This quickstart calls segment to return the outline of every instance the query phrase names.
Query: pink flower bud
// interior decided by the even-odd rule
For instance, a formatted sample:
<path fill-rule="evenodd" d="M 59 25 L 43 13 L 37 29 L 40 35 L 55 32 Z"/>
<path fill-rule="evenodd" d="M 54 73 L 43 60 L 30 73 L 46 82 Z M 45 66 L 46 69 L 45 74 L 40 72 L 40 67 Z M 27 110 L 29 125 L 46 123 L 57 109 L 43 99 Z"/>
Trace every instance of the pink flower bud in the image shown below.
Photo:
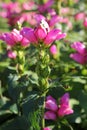
<path fill-rule="evenodd" d="M 82 55 L 78 53 L 73 53 L 75 54 L 70 54 L 70 58 L 71 58 L 77 62 L 81 64 L 85 64 L 86 62 L 85 57 Z"/>
<path fill-rule="evenodd" d="M 85 54 L 87 51 L 84 44 L 80 42 L 73 42 L 75 43 L 71 44 L 71 47 L 81 54 L 84 55 L 85 55 Z"/>
<path fill-rule="evenodd" d="M 17 55 L 16 54 L 16 53 L 10 50 L 9 52 L 8 50 L 8 57 L 12 59 L 15 59 Z"/>
<path fill-rule="evenodd" d="M 50 51 L 52 55 L 56 55 L 57 53 L 57 49 L 56 45 L 52 45 L 50 48 Z"/>
<path fill-rule="evenodd" d="M 50 120 L 56 120 L 57 117 L 55 113 L 51 111 L 47 111 L 46 113 L 45 111 L 44 117 L 45 119 Z"/>

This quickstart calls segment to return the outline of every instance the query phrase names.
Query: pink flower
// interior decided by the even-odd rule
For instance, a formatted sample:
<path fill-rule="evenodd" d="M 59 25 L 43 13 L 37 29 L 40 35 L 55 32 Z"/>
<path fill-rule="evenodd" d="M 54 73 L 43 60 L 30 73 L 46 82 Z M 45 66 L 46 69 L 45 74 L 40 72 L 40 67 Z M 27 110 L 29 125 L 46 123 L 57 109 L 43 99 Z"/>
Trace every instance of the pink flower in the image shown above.
<path fill-rule="evenodd" d="M 83 22 L 84 27 L 86 27 L 87 29 L 87 18 L 86 16 Z"/>
<path fill-rule="evenodd" d="M 71 44 L 71 48 L 75 49 L 77 52 L 83 55 L 85 55 L 85 54 L 87 51 L 84 44 L 80 42 L 73 42 L 75 43 Z"/>
<path fill-rule="evenodd" d="M 44 44 L 46 44 L 48 46 L 54 42 L 57 38 L 58 34 L 59 34 L 60 30 L 56 29 L 54 29 L 49 32 L 44 40 Z"/>
<path fill-rule="evenodd" d="M 20 45 L 24 46 L 28 46 L 30 44 L 28 39 L 24 38 L 23 35 L 20 34 L 20 31 L 16 30 L 18 29 L 13 29 L 12 32 L 8 33 L 3 33 L 0 37 L 0 39 L 6 42 L 7 44 L 8 45 L 12 47 L 15 45 L 19 44 L 20 42 Z"/>
<path fill-rule="evenodd" d="M 50 24 L 48 25 L 52 27 L 53 26 L 60 21 L 60 17 L 57 15 L 53 15 L 51 19 L 47 22 Z"/>
<path fill-rule="evenodd" d="M 64 105 L 66 106 L 62 105 L 61 105 L 58 111 L 58 116 L 61 117 L 66 115 L 73 114 L 74 111 L 68 106 Z"/>
<path fill-rule="evenodd" d="M 44 117 L 45 119 L 50 120 L 56 120 L 57 116 L 55 113 L 56 112 L 51 111 L 47 111 L 46 113 L 45 111 Z"/>
<path fill-rule="evenodd" d="M 47 99 L 45 103 L 45 108 L 53 111 L 56 111 L 58 108 L 57 104 L 55 99 L 50 96 L 48 97 L 47 98 Z"/>
<path fill-rule="evenodd" d="M 11 31 L 11 36 L 15 43 L 16 43 L 21 41 L 23 36 L 21 34 L 20 36 L 20 31 L 16 30 L 18 29 L 13 29 L 12 33 Z"/>
<path fill-rule="evenodd" d="M 47 24 L 48 23 L 44 21 L 46 20 L 41 20 L 41 22 L 38 27 L 34 30 L 34 33 L 37 38 L 37 39 L 42 40 L 44 39 L 49 31 L 49 25 Z"/>
<path fill-rule="evenodd" d="M 75 20 L 78 20 L 76 21 L 80 20 L 84 20 L 85 16 L 85 13 L 83 12 L 79 12 L 81 13 L 77 13 L 75 16 Z"/>
<path fill-rule="evenodd" d="M 52 55 L 56 55 L 57 53 L 57 49 L 56 45 L 52 45 L 50 48 L 50 51 Z"/>
<path fill-rule="evenodd" d="M 54 29 L 50 31 L 49 25 L 48 24 L 45 20 L 41 20 L 41 21 L 35 29 L 29 28 L 26 27 L 21 30 L 21 34 L 26 38 L 32 43 L 40 43 L 41 42 L 45 44 L 45 46 L 50 46 L 55 40 L 59 40 L 65 37 L 67 35 L 65 33 L 61 33 L 61 30 L 57 29 Z"/>
<path fill-rule="evenodd" d="M 25 27 L 25 29 L 24 27 L 21 31 L 21 34 L 26 38 L 32 43 L 37 43 L 37 39 L 34 33 L 34 29 Z"/>
<path fill-rule="evenodd" d="M 71 58 L 77 62 L 81 64 L 85 64 L 86 62 L 85 56 L 84 56 L 79 53 L 72 53 L 74 54 L 70 54 L 70 58 Z"/>
<path fill-rule="evenodd" d="M 77 53 L 70 54 L 70 58 L 74 59 L 75 61 L 81 64 L 85 64 L 87 61 L 87 57 L 86 59 L 87 55 L 87 50 L 85 46 L 85 45 L 80 42 L 73 42 L 75 43 L 71 44 L 71 47 L 77 51 Z"/>
<path fill-rule="evenodd" d="M 12 39 L 11 33 L 3 33 L 0 37 L 1 40 L 5 41 L 8 45 L 13 46 L 15 45 L 15 43 L 14 39 Z"/>
<path fill-rule="evenodd" d="M 45 104 L 45 108 L 50 110 L 46 112 L 45 111 L 44 117 L 45 119 L 50 120 L 56 120 L 58 116 L 59 117 L 60 117 L 71 114 L 74 112 L 71 108 L 69 104 L 69 95 L 70 94 L 66 93 L 60 98 L 60 102 L 58 107 L 56 100 L 51 96 L 48 96 Z"/>
<path fill-rule="evenodd" d="M 48 0 L 45 4 L 41 5 L 40 4 L 38 8 L 39 12 L 41 12 L 42 13 L 49 10 L 53 4 L 54 2 L 54 0 Z"/>
<path fill-rule="evenodd" d="M 44 127 L 46 128 L 43 128 L 43 130 L 52 130 L 48 127 Z"/>
<path fill-rule="evenodd" d="M 21 41 L 21 46 L 26 47 L 30 45 L 29 40 L 24 37 L 23 37 Z"/>
<path fill-rule="evenodd" d="M 43 130 L 50 130 L 52 129 L 48 127 L 44 127 L 46 128 L 43 128 Z"/>
<path fill-rule="evenodd" d="M 16 53 L 10 50 L 9 52 L 8 50 L 8 57 L 12 59 L 15 59 L 17 55 Z"/>
<path fill-rule="evenodd" d="M 74 112 L 70 107 L 69 104 L 69 95 L 70 94 L 66 93 L 60 98 L 60 106 L 57 112 L 59 117 L 71 114 Z"/>
<path fill-rule="evenodd" d="M 69 93 L 65 93 L 60 99 L 60 105 L 63 105 L 68 106 L 69 104 Z"/>

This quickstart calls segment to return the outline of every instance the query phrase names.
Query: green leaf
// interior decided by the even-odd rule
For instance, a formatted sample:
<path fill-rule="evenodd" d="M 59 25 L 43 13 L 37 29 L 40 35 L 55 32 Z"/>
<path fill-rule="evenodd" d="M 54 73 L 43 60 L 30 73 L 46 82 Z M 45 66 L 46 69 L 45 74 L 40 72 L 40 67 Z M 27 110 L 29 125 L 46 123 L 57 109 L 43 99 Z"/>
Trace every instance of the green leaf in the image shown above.
<path fill-rule="evenodd" d="M 18 117 L 13 120 L 9 121 L 8 122 L 3 124 L 0 129 L 1 130 L 30 130 L 28 129 L 29 125 L 28 127 L 28 122 L 24 116 L 20 117 Z"/>

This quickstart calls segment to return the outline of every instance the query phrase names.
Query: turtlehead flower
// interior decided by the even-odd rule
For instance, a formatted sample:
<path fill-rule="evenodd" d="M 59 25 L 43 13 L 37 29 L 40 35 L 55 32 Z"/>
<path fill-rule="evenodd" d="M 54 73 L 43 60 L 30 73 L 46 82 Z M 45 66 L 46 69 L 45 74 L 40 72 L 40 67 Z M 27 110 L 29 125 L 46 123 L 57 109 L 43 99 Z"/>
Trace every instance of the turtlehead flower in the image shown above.
<path fill-rule="evenodd" d="M 19 33 L 21 32 L 16 29 L 13 29 L 12 32 L 8 33 L 4 33 L 0 35 L 0 39 L 6 42 L 7 44 L 8 45 L 12 47 L 15 45 L 20 44 L 20 46 L 25 46 L 25 47 L 29 45 L 30 44 L 28 39 L 27 39 L 24 37 L 22 37 L 24 36 Z"/>
<path fill-rule="evenodd" d="M 87 61 L 87 57 L 82 55 L 79 53 L 72 53 L 71 55 L 70 53 L 70 58 L 71 58 L 77 62 L 81 64 L 85 64 Z"/>
<path fill-rule="evenodd" d="M 17 54 L 15 53 L 17 45 L 18 46 L 21 48 L 23 47 L 24 48 L 30 45 L 30 44 L 29 40 L 24 37 L 24 36 L 19 33 L 21 32 L 16 29 L 13 29 L 12 32 L 6 33 L 1 34 L 0 36 L 0 40 L 4 41 L 7 45 L 7 49 L 8 53 L 7 54 L 9 58 L 14 59 L 16 58 Z"/>
<path fill-rule="evenodd" d="M 51 96 L 48 96 L 46 101 L 45 104 L 45 108 L 53 111 L 57 111 L 58 108 L 56 100 Z"/>
<path fill-rule="evenodd" d="M 62 117 L 66 115 L 72 114 L 74 112 L 71 108 L 69 102 L 69 95 L 70 94 L 66 93 L 60 98 L 59 105 L 58 105 L 56 101 L 52 96 L 48 96 L 45 103 L 45 108 L 49 110 L 45 112 L 44 117 L 45 119 L 50 120 L 55 120 L 59 117 Z"/>
<path fill-rule="evenodd" d="M 72 114 L 74 111 L 70 108 L 69 101 L 69 94 L 67 93 L 63 95 L 60 99 L 60 104 L 59 108 L 57 112 L 59 117 L 62 117 L 66 115 Z"/>
<path fill-rule="evenodd" d="M 86 48 L 84 44 L 80 42 L 73 42 L 75 43 L 71 44 L 71 48 L 75 49 L 77 52 L 83 55 L 85 55 L 86 52 L 87 54 L 87 52 Z"/>
<path fill-rule="evenodd" d="M 84 44 L 80 42 L 73 42 L 75 43 L 71 44 L 71 48 L 75 49 L 77 51 L 78 52 L 70 54 L 70 58 L 71 58 L 77 62 L 81 64 L 85 64 L 87 61 L 87 50 Z"/>
<path fill-rule="evenodd" d="M 32 44 L 39 43 L 37 44 L 42 43 L 43 45 L 43 42 L 45 46 L 50 46 L 55 40 L 59 40 L 65 37 L 66 35 L 66 34 L 61 32 L 61 30 L 57 29 L 50 30 L 48 23 L 44 20 L 41 20 L 41 21 L 35 29 L 29 28 L 26 27 L 21 30 L 21 34 L 26 38 L 32 43 L 34 43 Z"/>

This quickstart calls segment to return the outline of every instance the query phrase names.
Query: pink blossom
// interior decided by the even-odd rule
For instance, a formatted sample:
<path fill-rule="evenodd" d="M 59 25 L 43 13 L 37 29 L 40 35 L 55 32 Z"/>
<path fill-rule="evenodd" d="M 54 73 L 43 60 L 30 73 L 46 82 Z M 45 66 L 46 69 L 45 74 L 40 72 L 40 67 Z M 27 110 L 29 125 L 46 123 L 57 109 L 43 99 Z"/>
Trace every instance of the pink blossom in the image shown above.
<path fill-rule="evenodd" d="M 85 55 L 85 54 L 87 51 L 84 44 L 80 42 L 73 42 L 75 43 L 71 44 L 71 48 L 75 49 L 77 52 L 83 55 Z"/>
<path fill-rule="evenodd" d="M 70 53 L 70 58 L 71 58 L 77 62 L 81 64 L 85 64 L 86 62 L 85 56 L 84 56 L 79 53 L 72 53 L 71 55 Z"/>
<path fill-rule="evenodd" d="M 8 57 L 12 59 L 15 59 L 17 55 L 15 52 L 10 50 L 9 52 L 8 50 Z"/>
<path fill-rule="evenodd" d="M 80 42 L 73 42 L 75 43 L 71 44 L 71 47 L 77 51 L 77 53 L 74 53 L 70 54 L 70 58 L 71 58 L 77 62 L 81 64 L 85 64 L 87 62 L 86 58 L 87 54 L 87 50 L 85 46 L 85 45 Z"/>
<path fill-rule="evenodd" d="M 34 29 L 25 27 L 25 29 L 24 27 L 21 31 L 21 34 L 26 38 L 32 43 L 37 43 L 37 39 L 34 33 Z"/>
<path fill-rule="evenodd" d="M 44 44 L 49 45 L 53 43 L 56 39 L 60 31 L 61 30 L 55 29 L 54 29 L 49 32 L 44 40 Z"/>
<path fill-rule="evenodd" d="M 57 49 L 56 45 L 52 45 L 50 48 L 50 51 L 52 55 L 56 55 L 57 53 Z"/>
<path fill-rule="evenodd" d="M 21 41 L 23 36 L 21 34 L 20 36 L 20 31 L 16 30 L 18 29 L 13 29 L 12 33 L 11 31 L 11 36 L 15 43 L 16 43 Z"/>
<path fill-rule="evenodd" d="M 51 100 L 56 103 L 56 100 L 50 95 L 46 97 L 46 101 L 49 100 Z"/>
<path fill-rule="evenodd" d="M 83 22 L 83 26 L 87 28 L 87 18 L 86 16 Z"/>
<path fill-rule="evenodd" d="M 41 20 L 41 21 L 35 29 L 29 28 L 26 27 L 21 30 L 21 34 L 26 38 L 32 43 L 38 43 L 42 42 L 46 45 L 44 46 L 50 46 L 55 40 L 59 40 L 65 37 L 67 35 L 65 33 L 61 33 L 61 30 L 57 29 L 54 29 L 50 31 L 49 25 L 48 24 L 45 20 Z"/>
<path fill-rule="evenodd" d="M 55 113 L 56 112 L 51 111 L 47 111 L 46 113 L 45 111 L 44 117 L 45 119 L 50 120 L 56 120 L 57 116 Z"/>
<path fill-rule="evenodd" d="M 70 13 L 70 8 L 66 7 L 62 7 L 64 8 L 61 8 L 61 12 L 62 14 L 66 14 Z"/>
<path fill-rule="evenodd" d="M 51 96 L 48 96 L 46 101 L 45 104 L 45 108 L 48 109 L 50 110 L 48 111 L 46 111 L 44 115 L 44 118 L 48 120 L 56 120 L 57 118 L 58 117 L 59 117 L 71 114 L 74 112 L 71 108 L 69 102 L 69 93 L 65 93 L 60 99 L 59 104 L 58 106 L 57 103 L 55 99 Z"/>
<path fill-rule="evenodd" d="M 46 19 L 43 15 L 39 14 L 35 14 L 34 17 L 37 23 L 40 23 L 41 20 L 46 20 Z"/>
<path fill-rule="evenodd" d="M 54 2 L 54 0 L 48 0 L 45 4 L 41 5 L 40 4 L 38 8 L 39 12 L 41 12 L 42 13 L 49 10 L 53 4 Z"/>
<path fill-rule="evenodd" d="M 48 97 L 45 103 L 45 108 L 48 109 L 52 111 L 56 111 L 58 108 L 57 104 L 55 100 L 55 99 L 50 96 L 51 97 Z"/>
<path fill-rule="evenodd" d="M 60 98 L 60 104 L 59 108 L 57 112 L 59 117 L 71 114 L 74 112 L 70 107 L 69 104 L 69 95 L 70 94 L 66 93 Z"/>
<path fill-rule="evenodd" d="M 43 130 L 50 130 L 52 129 L 48 127 L 44 127 L 46 128 L 43 128 Z"/>
<path fill-rule="evenodd" d="M 29 46 L 30 42 L 29 44 L 29 40 L 24 37 L 23 37 L 21 41 L 21 46 L 25 47 Z"/>
<path fill-rule="evenodd" d="M 12 47 L 15 45 L 20 43 L 21 44 L 19 45 L 26 46 L 30 44 L 28 39 L 24 38 L 23 35 L 20 34 L 20 31 L 16 30 L 18 29 L 13 29 L 12 32 L 8 33 L 4 33 L 0 35 L 0 39 L 6 42 L 7 44 L 8 45 Z"/>
<path fill-rule="evenodd" d="M 68 106 L 67 105 L 63 106 L 65 105 L 61 105 L 58 111 L 58 116 L 61 117 L 66 115 L 73 114 L 74 111 Z"/>
<path fill-rule="evenodd" d="M 60 105 L 63 105 L 68 106 L 69 104 L 69 93 L 65 93 L 60 99 Z"/>
<path fill-rule="evenodd" d="M 48 19 L 49 26 L 53 26 L 60 21 L 60 17 L 57 15 L 55 15 L 53 16 L 52 17 L 49 21 Z"/>
<path fill-rule="evenodd" d="M 79 21 L 77 20 L 83 20 L 85 17 L 85 13 L 84 12 L 80 12 L 75 15 L 75 20 Z"/>
<path fill-rule="evenodd" d="M 12 46 L 16 45 L 15 44 L 14 38 L 13 40 L 12 37 L 11 33 L 3 33 L 0 37 L 1 40 L 5 41 L 8 45 Z"/>
<path fill-rule="evenodd" d="M 46 20 L 41 20 L 40 24 L 39 25 L 34 31 L 34 33 L 37 38 L 38 39 L 43 40 L 46 36 L 49 31 L 49 26 L 47 22 L 44 21 Z"/>

